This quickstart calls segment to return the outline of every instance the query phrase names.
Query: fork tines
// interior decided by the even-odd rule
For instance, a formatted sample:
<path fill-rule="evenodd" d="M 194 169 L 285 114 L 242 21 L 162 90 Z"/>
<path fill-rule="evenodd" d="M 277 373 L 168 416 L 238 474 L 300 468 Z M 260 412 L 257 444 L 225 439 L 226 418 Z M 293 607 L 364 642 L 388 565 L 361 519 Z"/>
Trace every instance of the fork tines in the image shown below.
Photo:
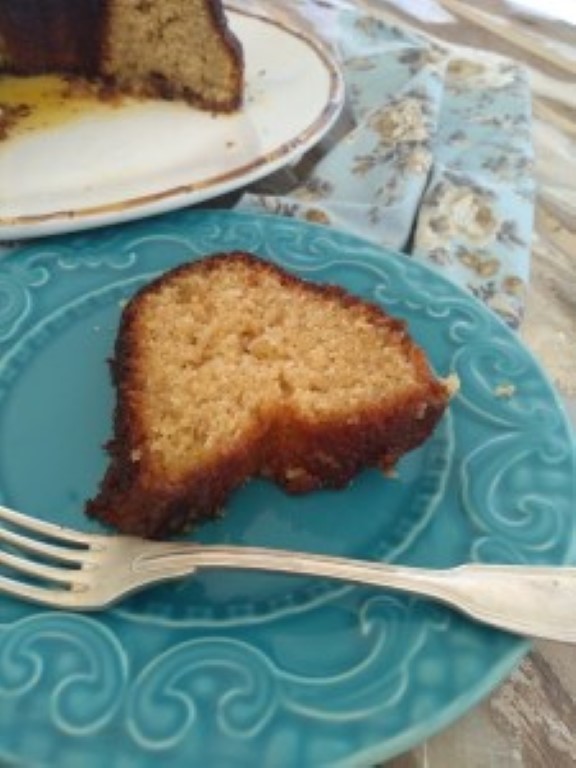
<path fill-rule="evenodd" d="M 98 546 L 98 537 L 73 531 L 0 506 L 0 589 L 13 595 L 35 600 L 45 597 L 48 590 L 67 591 L 78 587 L 78 572 L 90 565 L 89 551 Z"/>

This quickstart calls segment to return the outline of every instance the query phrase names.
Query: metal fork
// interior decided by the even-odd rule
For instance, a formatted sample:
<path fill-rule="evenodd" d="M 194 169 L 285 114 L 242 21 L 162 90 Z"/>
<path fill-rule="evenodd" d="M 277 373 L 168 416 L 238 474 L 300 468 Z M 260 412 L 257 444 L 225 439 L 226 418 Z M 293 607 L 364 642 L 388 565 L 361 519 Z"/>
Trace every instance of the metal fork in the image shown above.
<path fill-rule="evenodd" d="M 523 635 L 576 643 L 576 568 L 468 564 L 445 570 L 432 570 L 273 549 L 196 544 L 192 542 L 155 542 L 134 537 L 89 534 L 54 525 L 0 506 L 0 566 L 11 575 L 0 575 L 0 593 L 59 609 L 86 611 L 103 609 L 134 592 L 163 581 L 178 579 L 205 568 L 246 569 L 314 576 L 399 590 L 429 597 L 448 604 L 480 622 Z"/>

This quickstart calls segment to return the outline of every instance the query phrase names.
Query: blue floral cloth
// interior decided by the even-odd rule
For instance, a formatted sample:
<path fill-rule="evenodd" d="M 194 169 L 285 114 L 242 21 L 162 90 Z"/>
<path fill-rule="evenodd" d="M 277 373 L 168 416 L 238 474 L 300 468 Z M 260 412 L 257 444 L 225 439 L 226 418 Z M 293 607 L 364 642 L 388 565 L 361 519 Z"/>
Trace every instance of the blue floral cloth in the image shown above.
<path fill-rule="evenodd" d="M 525 71 L 515 63 L 495 55 L 467 49 L 453 49 L 412 31 L 389 25 L 376 18 L 353 11 L 338 11 L 332 36 L 348 89 L 346 111 L 351 127 L 330 146 L 287 193 L 273 194 L 255 189 L 244 195 L 239 205 L 331 224 L 433 265 L 481 299 L 515 328 L 520 324 L 529 269 L 534 200 L 531 133 L 530 94 Z"/>

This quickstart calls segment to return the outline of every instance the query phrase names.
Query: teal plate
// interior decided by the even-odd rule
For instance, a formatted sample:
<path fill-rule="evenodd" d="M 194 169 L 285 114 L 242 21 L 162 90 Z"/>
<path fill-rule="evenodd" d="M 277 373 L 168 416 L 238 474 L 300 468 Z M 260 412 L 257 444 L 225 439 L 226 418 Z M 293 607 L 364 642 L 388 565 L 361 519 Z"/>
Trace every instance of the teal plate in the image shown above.
<path fill-rule="evenodd" d="M 113 397 L 107 366 L 123 304 L 129 295 L 164 269 L 215 251 L 238 249 L 253 251 L 310 280 L 337 283 L 405 318 L 440 374 L 458 373 L 462 389 L 431 440 L 401 461 L 395 479 L 367 470 L 346 490 L 291 498 L 264 481 L 250 482 L 230 499 L 227 517 L 198 531 L 202 541 L 285 547 L 442 568 L 469 560 L 561 564 L 575 561 L 576 455 L 567 418 L 543 372 L 514 335 L 479 303 L 435 273 L 404 257 L 331 229 L 263 215 L 197 210 L 30 246 L 0 263 L 0 485 L 3 504 L 79 529 L 98 530 L 97 524 L 84 518 L 83 501 L 94 493 L 106 462 L 102 446 L 110 434 Z M 11 764 L 65 768 L 184 766 L 303 768 L 372 765 L 411 747 L 461 715 L 500 682 L 528 650 L 526 641 L 478 625 L 435 603 L 394 593 L 286 575 L 211 573 L 149 590 L 102 614 L 78 615 L 46 611 L 2 597 L 0 604 L 0 758 Z"/>

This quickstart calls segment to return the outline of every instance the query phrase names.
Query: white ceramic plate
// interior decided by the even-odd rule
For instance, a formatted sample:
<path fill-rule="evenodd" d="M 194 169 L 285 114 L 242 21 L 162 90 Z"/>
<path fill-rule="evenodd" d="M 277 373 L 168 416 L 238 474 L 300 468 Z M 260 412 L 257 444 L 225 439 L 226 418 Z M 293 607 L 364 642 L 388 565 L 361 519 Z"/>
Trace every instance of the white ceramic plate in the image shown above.
<path fill-rule="evenodd" d="M 234 115 L 216 115 L 191 108 L 185 104 L 151 101 L 95 110 L 58 125 L 17 135 L 0 144 L 0 239 L 25 238 L 94 227 L 147 216 L 207 200 L 234 190 L 274 171 L 297 158 L 319 140 L 334 123 L 342 107 L 344 90 L 342 78 L 335 63 L 321 46 L 297 31 L 265 18 L 229 10 L 230 24 L 244 46 L 246 73 L 245 106 Z"/>

